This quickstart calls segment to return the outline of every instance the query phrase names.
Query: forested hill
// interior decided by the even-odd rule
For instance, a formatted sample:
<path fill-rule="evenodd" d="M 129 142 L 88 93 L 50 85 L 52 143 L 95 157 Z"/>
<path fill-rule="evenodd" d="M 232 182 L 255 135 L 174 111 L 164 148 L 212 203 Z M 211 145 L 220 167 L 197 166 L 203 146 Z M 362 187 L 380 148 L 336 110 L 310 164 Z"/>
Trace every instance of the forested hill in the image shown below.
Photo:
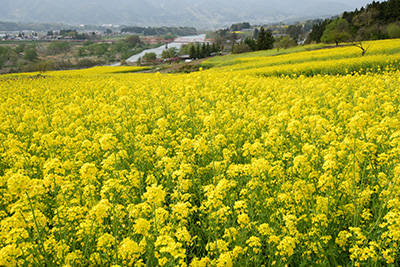
<path fill-rule="evenodd" d="M 76 25 L 84 24 L 97 25 L 107 24 L 124 25 L 136 25 L 145 27 L 152 26 L 189 26 L 199 28 L 215 28 L 235 22 L 248 21 L 254 24 L 276 22 L 301 18 L 328 17 L 359 6 L 360 2 L 365 2 L 365 0 L 332 0 L 328 1 L 312 0 L 245 0 L 154 0 L 75 0 L 61 1 L 39 0 L 0 0 L 0 21 L 32 23 L 32 22 L 49 23 L 55 22 Z"/>
<path fill-rule="evenodd" d="M 314 26 L 312 31 L 308 37 L 306 43 L 326 41 L 327 28 L 332 28 L 334 23 L 338 31 L 342 32 L 341 41 L 355 40 L 355 41 L 383 39 L 400 37 L 400 0 L 390 0 L 383 2 L 376 2 L 374 1 L 366 6 L 351 12 L 344 12 L 340 18 L 331 19 L 327 19 L 320 23 Z"/>

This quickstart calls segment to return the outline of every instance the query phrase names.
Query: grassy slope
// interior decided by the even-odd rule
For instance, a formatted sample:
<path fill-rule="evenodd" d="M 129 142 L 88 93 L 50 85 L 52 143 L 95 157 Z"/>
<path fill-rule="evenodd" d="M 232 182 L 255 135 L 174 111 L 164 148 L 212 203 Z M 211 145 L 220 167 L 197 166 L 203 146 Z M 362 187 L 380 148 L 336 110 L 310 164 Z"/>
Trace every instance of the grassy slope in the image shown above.
<path fill-rule="evenodd" d="M 261 51 L 249 53 L 215 57 L 203 62 L 202 66 L 206 68 L 216 68 L 227 71 L 241 71 L 246 70 L 248 74 L 255 74 L 264 76 L 301 75 L 309 76 L 320 75 L 342 75 L 357 72 L 363 73 L 370 72 L 378 72 L 382 70 L 395 69 L 400 69 L 400 40 L 394 39 L 390 40 L 371 41 L 363 43 L 364 48 L 368 48 L 367 52 L 363 57 L 361 54 L 361 49 L 351 44 L 336 47 L 319 45 L 312 45 L 300 46 L 281 51 L 273 50 Z"/>
<path fill-rule="evenodd" d="M 276 49 L 259 51 L 247 53 L 238 54 L 234 54 L 223 56 L 217 56 L 203 62 L 202 65 L 205 67 L 219 67 L 233 65 L 238 63 L 237 59 L 249 58 L 253 58 L 271 56 L 275 56 L 294 53 L 313 50 L 320 49 L 325 46 L 321 44 L 316 45 L 311 45 L 299 46 L 287 49 L 282 49 L 278 50 Z"/>

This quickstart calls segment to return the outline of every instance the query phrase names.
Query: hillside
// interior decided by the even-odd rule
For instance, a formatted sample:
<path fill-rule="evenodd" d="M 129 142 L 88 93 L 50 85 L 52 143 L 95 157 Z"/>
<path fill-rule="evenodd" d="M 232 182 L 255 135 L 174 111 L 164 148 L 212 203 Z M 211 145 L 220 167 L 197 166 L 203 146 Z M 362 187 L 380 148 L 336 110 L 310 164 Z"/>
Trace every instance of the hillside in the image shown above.
<path fill-rule="evenodd" d="M 268 1 L 252 0 L 244 2 L 239 0 L 230 1 L 226 0 L 219 0 L 215 1 L 209 0 L 199 1 L 193 0 L 189 1 L 179 0 L 164 1 L 138 0 L 94 1 L 88 0 L 84 1 L 72 0 L 68 1 L 32 0 L 2 0 L 0 4 L 0 21 L 37 22 L 55 22 L 71 24 L 102 24 L 106 23 L 149 26 L 154 25 L 177 26 L 214 27 L 233 24 L 233 22 L 246 21 L 253 23 L 277 22 L 302 17 L 326 16 L 339 14 L 346 10 L 351 10 L 359 6 L 359 1 L 309 1 L 295 1 L 291 0 L 275 1 Z"/>
<path fill-rule="evenodd" d="M 358 40 L 374 40 L 392 38 L 400 38 L 400 0 L 387 0 L 389 1 L 377 2 L 373 2 L 362 8 L 349 12 L 344 12 L 336 21 L 341 20 L 345 24 L 342 24 L 342 28 L 338 31 L 344 33 L 348 36 L 341 41 Z M 326 40 L 331 39 L 325 31 L 328 27 L 336 22 L 334 18 L 328 18 L 319 24 L 315 25 L 312 30 L 306 41 L 306 43 L 326 41 Z"/>

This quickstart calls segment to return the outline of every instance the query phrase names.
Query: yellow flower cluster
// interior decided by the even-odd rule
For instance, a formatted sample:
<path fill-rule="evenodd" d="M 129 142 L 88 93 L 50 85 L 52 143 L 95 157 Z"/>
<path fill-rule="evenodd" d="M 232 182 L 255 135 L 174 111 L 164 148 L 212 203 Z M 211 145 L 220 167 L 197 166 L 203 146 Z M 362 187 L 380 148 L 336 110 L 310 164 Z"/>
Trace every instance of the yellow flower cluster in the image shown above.
<path fill-rule="evenodd" d="M 258 75 L 269 76 L 298 76 L 303 75 L 307 76 L 324 75 L 335 75 L 339 74 L 344 75 L 350 73 L 357 73 L 380 72 L 384 70 L 397 69 L 400 65 L 400 57 L 399 52 L 400 40 L 382 40 L 380 41 L 366 42 L 361 45 L 368 50 L 365 56 L 361 57 L 361 50 L 354 45 L 350 45 L 334 49 L 320 49 L 308 51 L 303 51 L 271 57 L 267 52 L 267 56 L 260 56 L 260 52 L 251 53 L 241 57 L 217 63 L 217 66 L 226 71 L 240 71 L 244 74 L 254 74 L 255 71 Z M 205 61 L 205 65 L 212 64 L 216 59 Z"/>
<path fill-rule="evenodd" d="M 3 75 L 0 78 L 26 77 L 37 76 L 42 74 L 46 76 L 96 76 L 109 74 L 128 73 L 138 72 L 150 69 L 150 67 L 146 67 L 124 66 L 116 66 L 114 67 L 110 66 L 105 67 L 94 67 L 86 69 L 71 70 L 61 71 L 53 71 L 41 73 L 40 72 L 20 73 L 11 74 Z"/>
<path fill-rule="evenodd" d="M 309 266 L 379 266 L 399 263 L 400 227 L 400 72 L 393 69 L 374 73 L 338 75 L 283 77 L 260 75 L 260 69 L 248 67 L 243 72 L 238 65 L 193 73 L 172 75 L 115 73 L 99 68 L 92 70 L 94 75 L 71 72 L 54 75 L 0 79 L 0 266 Z M 386 58 L 385 49 L 375 50 L 382 42 L 371 43 L 372 56 Z M 257 64 L 268 65 L 269 57 L 254 59 Z M 340 58 L 341 48 L 326 52 Z M 354 59 L 341 59 L 341 68 Z M 301 69 L 302 63 L 292 67 Z"/>

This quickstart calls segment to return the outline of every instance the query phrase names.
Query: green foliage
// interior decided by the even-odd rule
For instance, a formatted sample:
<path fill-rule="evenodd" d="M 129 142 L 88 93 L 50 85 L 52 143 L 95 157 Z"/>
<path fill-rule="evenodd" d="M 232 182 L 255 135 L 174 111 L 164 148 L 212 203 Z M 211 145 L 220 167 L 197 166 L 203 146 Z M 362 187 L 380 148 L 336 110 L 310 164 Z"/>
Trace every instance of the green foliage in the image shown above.
<path fill-rule="evenodd" d="M 237 33 L 235 32 L 231 32 L 230 36 L 229 37 L 232 49 L 232 54 L 234 49 L 236 42 L 236 41 L 238 37 Z"/>
<path fill-rule="evenodd" d="M 35 71 L 44 72 L 60 69 L 60 66 L 56 61 L 52 60 L 43 60 L 38 62 L 34 65 L 35 67 Z"/>
<path fill-rule="evenodd" d="M 7 53 L 6 48 L 4 48 L 0 46 L 0 69 L 3 68 L 4 65 L 7 59 L 6 54 L 7 56 Z"/>
<path fill-rule="evenodd" d="M 178 37 L 178 35 L 170 33 L 168 33 L 161 36 L 161 38 L 165 39 L 163 40 L 173 39 Z"/>
<path fill-rule="evenodd" d="M 13 64 L 15 65 L 18 60 L 18 55 L 11 47 L 7 46 L 0 46 L 0 69 L 4 67 L 8 64 Z"/>
<path fill-rule="evenodd" d="M 244 40 L 244 44 L 248 45 L 251 49 L 251 51 L 256 51 L 257 49 L 257 44 L 255 40 L 255 39 L 248 37 Z"/>
<path fill-rule="evenodd" d="M 84 46 L 88 46 L 94 44 L 95 42 L 91 40 L 88 40 L 84 42 L 83 45 Z"/>
<path fill-rule="evenodd" d="M 257 50 L 265 50 L 272 49 L 275 41 L 274 38 L 271 33 L 265 30 L 264 27 L 261 27 L 259 33 L 258 32 L 257 45 Z"/>
<path fill-rule="evenodd" d="M 367 6 L 367 11 L 373 9 L 377 11 L 376 13 L 376 17 L 374 19 L 378 21 L 378 20 L 386 24 L 396 21 L 400 21 L 400 0 L 388 0 L 390 1 L 377 2 L 373 1 L 372 3 Z"/>
<path fill-rule="evenodd" d="M 239 31 L 243 29 L 250 29 L 251 26 L 250 23 L 246 22 L 244 22 L 240 23 L 232 24 L 229 29 L 231 31 Z"/>
<path fill-rule="evenodd" d="M 38 31 L 44 32 L 50 29 L 51 30 L 59 29 L 64 26 L 63 25 L 58 23 L 26 23 L 6 22 L 0 22 L 0 31 L 21 31 L 23 30 Z"/>
<path fill-rule="evenodd" d="M 142 43 L 142 41 L 141 41 L 139 36 L 137 35 L 132 35 L 128 37 L 124 40 L 132 47 L 136 47 L 135 46 L 143 44 Z"/>
<path fill-rule="evenodd" d="M 95 43 L 87 45 L 86 45 L 79 48 L 78 51 L 78 55 L 79 57 L 90 56 L 97 56 L 99 57 L 107 53 L 107 52 L 109 48 L 110 44 L 104 43 Z"/>
<path fill-rule="evenodd" d="M 26 48 L 26 43 L 24 42 L 20 44 L 15 48 L 15 52 L 18 54 L 19 54 L 23 53 Z"/>
<path fill-rule="evenodd" d="M 324 21 L 317 24 L 314 24 L 311 32 L 307 37 L 306 41 L 304 42 L 307 44 L 315 43 L 319 43 L 321 42 L 321 38 L 326 27 L 326 25 L 331 21 L 329 20 L 324 20 Z"/>
<path fill-rule="evenodd" d="M 332 22 L 327 25 L 322 37 L 321 36 L 321 41 L 325 43 L 335 43 L 337 46 L 340 42 L 347 41 L 351 38 L 351 36 L 349 32 L 349 26 L 348 21 L 342 18 L 338 18 Z"/>
<path fill-rule="evenodd" d="M 369 27 L 362 27 L 358 30 L 357 35 L 357 39 L 358 41 L 365 40 L 372 40 L 387 39 L 388 37 L 388 33 L 387 35 L 386 30 L 383 26 L 376 24 L 374 24 Z"/>
<path fill-rule="evenodd" d="M 253 39 L 257 40 L 258 38 L 259 31 L 258 28 L 255 28 L 253 34 Z"/>
<path fill-rule="evenodd" d="M 177 48 L 173 47 L 169 48 L 168 49 L 163 51 L 161 55 L 161 57 L 165 59 L 170 58 L 176 57 L 178 51 Z"/>
<path fill-rule="evenodd" d="M 196 58 L 197 55 L 196 48 L 194 45 L 191 45 L 189 51 L 189 57 L 192 58 Z"/>
<path fill-rule="evenodd" d="M 129 43 L 124 41 L 119 41 L 121 42 L 114 43 L 110 48 L 110 50 L 114 53 L 119 53 L 124 54 L 129 53 L 129 52 L 132 48 L 130 44 Z"/>
<path fill-rule="evenodd" d="M 276 41 L 275 46 L 278 50 L 279 52 L 279 49 L 288 49 L 289 47 L 293 47 L 297 45 L 297 41 L 288 36 L 283 36 Z"/>
<path fill-rule="evenodd" d="M 229 32 L 229 31 L 228 27 L 227 29 L 220 29 L 215 32 L 215 35 L 218 37 L 226 37 Z"/>
<path fill-rule="evenodd" d="M 33 62 L 38 60 L 38 55 L 35 49 L 29 49 L 25 51 L 23 59 L 24 58 L 26 60 Z"/>
<path fill-rule="evenodd" d="M 78 55 L 77 53 L 78 57 L 84 57 L 88 55 L 86 51 L 85 47 L 79 47 L 78 50 Z"/>
<path fill-rule="evenodd" d="M 54 55 L 55 55 L 68 52 L 69 51 L 71 47 L 69 43 L 68 42 L 60 41 L 55 41 L 51 42 L 47 50 L 49 54 Z"/>
<path fill-rule="evenodd" d="M 93 54 L 97 56 L 100 56 L 104 54 L 108 51 L 109 45 L 110 44 L 104 43 L 97 43 L 93 45 Z"/>
<path fill-rule="evenodd" d="M 60 31 L 59 34 L 64 37 L 66 36 L 70 37 L 74 39 L 80 40 L 84 40 L 88 38 L 88 36 L 83 33 L 78 33 L 76 29 L 64 29 Z"/>
<path fill-rule="evenodd" d="M 91 67 L 93 66 L 100 65 L 104 64 L 104 61 L 100 60 L 83 59 L 78 61 L 77 66 L 81 68 Z"/>
<path fill-rule="evenodd" d="M 303 33 L 303 29 L 302 25 L 289 25 L 289 26 L 286 31 L 287 33 L 290 37 L 291 38 L 297 41 L 299 38 Z"/>
<path fill-rule="evenodd" d="M 400 38 L 400 26 L 396 23 L 393 23 L 389 24 L 387 28 L 387 32 L 390 38 Z"/>
<path fill-rule="evenodd" d="M 154 62 L 157 58 L 157 57 L 156 53 L 152 52 L 148 53 L 145 53 L 145 56 L 144 54 L 143 59 L 144 63 L 149 64 Z"/>
<path fill-rule="evenodd" d="M 251 47 L 247 44 L 243 43 L 244 44 L 239 44 L 234 47 L 233 52 L 235 54 L 245 53 L 253 51 Z"/>
<path fill-rule="evenodd" d="M 204 58 L 209 56 L 213 53 L 218 52 L 218 47 L 216 44 L 210 45 L 208 42 L 207 44 L 203 43 L 204 44 L 196 43 L 188 43 L 190 44 L 183 45 L 180 50 L 179 53 L 181 55 L 189 55 L 190 58 Z"/>
<path fill-rule="evenodd" d="M 400 0 L 390 0 L 388 1 L 378 2 L 374 1 L 366 6 L 365 8 L 357 9 L 352 12 L 344 12 L 341 18 L 348 22 L 348 29 L 347 31 L 359 41 L 392 38 L 387 30 L 389 24 L 400 21 Z M 326 36 L 322 41 L 322 32 L 324 32 L 326 26 L 333 21 L 330 19 L 326 19 L 321 24 L 315 25 L 307 38 L 306 43 L 325 41 L 327 41 Z M 393 28 L 392 35 L 396 37 L 395 28 Z M 332 38 L 330 42 L 335 42 Z"/>

